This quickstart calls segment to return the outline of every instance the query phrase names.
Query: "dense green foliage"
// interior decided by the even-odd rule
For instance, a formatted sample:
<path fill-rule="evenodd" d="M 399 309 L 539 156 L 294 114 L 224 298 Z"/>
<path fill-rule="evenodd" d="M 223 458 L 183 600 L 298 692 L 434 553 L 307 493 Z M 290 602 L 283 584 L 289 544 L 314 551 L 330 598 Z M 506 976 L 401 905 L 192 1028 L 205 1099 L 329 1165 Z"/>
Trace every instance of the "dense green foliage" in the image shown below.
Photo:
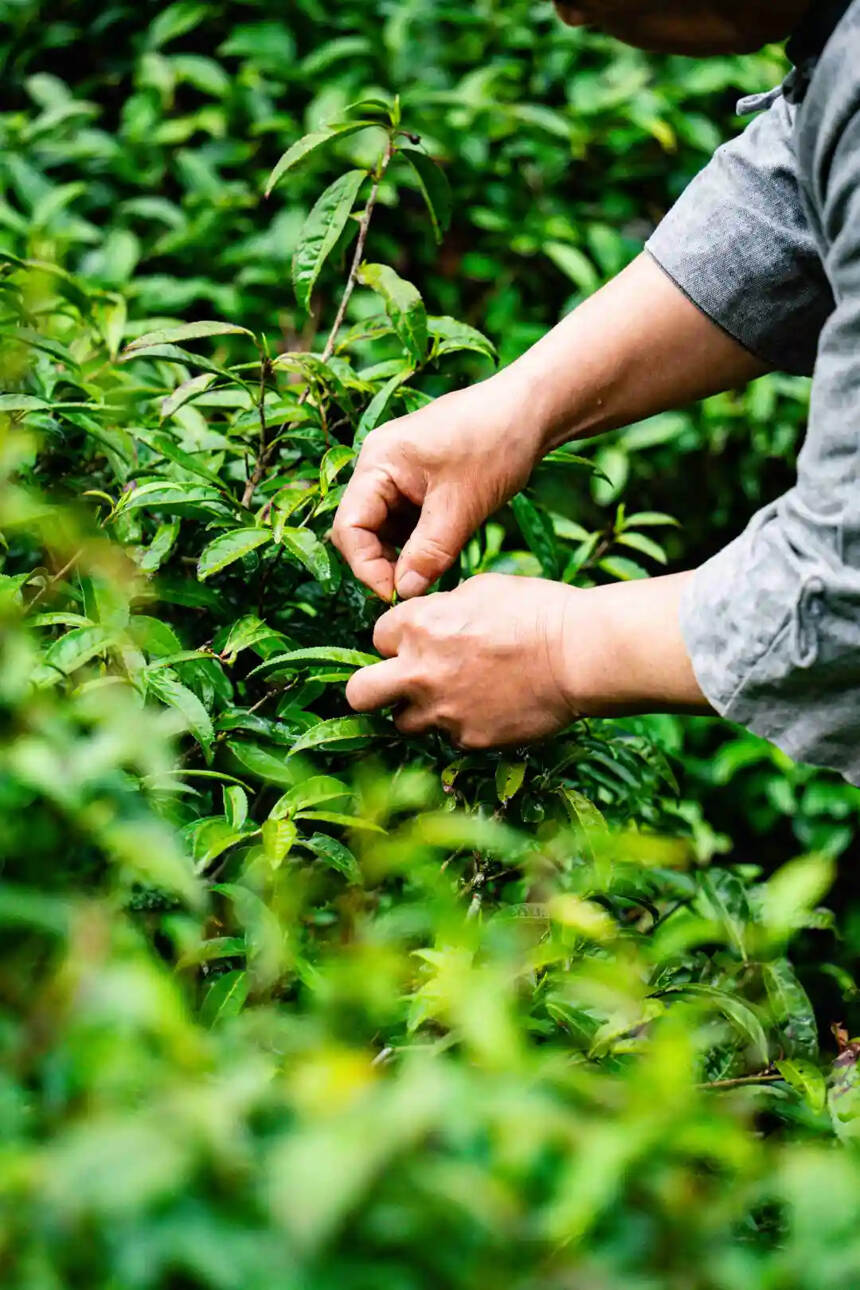
<path fill-rule="evenodd" d="M 672 718 L 582 725 L 543 746 L 500 756 L 399 737 L 389 719 L 349 716 L 342 683 L 366 659 L 378 606 L 351 580 L 325 537 L 358 443 L 373 426 L 511 358 L 637 253 L 649 228 L 731 125 L 732 97 L 778 79 L 780 59 L 657 60 L 557 25 L 547 4 L 295 1 L 283 15 L 257 3 L 40 6 L 0 3 L 6 111 L 0 118 L 0 923 L 5 931 L 0 981 L 0 1275 L 15 1290 L 220 1290 L 510 1286 L 664 1290 L 836 1290 L 860 1273 L 855 955 L 860 938 L 851 871 L 860 794 L 740 733 Z M 788 479 L 804 419 L 804 383 L 779 377 L 555 456 L 527 491 L 474 538 L 454 576 L 520 570 L 587 585 L 701 559 Z"/>

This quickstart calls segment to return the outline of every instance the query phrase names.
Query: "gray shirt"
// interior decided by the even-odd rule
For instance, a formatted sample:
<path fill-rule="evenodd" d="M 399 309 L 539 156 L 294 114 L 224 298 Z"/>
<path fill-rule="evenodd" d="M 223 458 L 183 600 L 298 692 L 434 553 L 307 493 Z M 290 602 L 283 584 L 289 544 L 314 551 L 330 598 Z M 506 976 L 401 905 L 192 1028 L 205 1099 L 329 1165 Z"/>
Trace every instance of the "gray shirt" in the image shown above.
<path fill-rule="evenodd" d="M 770 739 L 795 758 L 836 769 L 860 785 L 860 0 L 821 0 L 789 48 L 797 68 L 778 91 L 740 106 L 763 111 L 740 137 L 720 150 L 655 232 L 646 249 L 700 309 L 771 366 L 814 375 L 810 421 L 794 489 L 756 515 L 744 533 L 696 572 L 682 602 L 682 630 L 702 691 L 720 714 Z"/>

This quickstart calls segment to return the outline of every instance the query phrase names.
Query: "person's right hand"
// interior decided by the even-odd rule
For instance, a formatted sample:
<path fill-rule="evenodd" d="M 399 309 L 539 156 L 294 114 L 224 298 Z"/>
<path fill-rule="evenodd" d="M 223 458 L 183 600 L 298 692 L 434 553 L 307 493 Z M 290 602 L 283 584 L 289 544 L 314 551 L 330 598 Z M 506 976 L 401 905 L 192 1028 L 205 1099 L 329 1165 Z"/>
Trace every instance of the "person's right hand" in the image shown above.
<path fill-rule="evenodd" d="M 394 590 L 405 600 L 421 594 L 455 562 L 466 542 L 482 522 L 523 487 L 544 447 L 513 386 L 498 376 L 475 386 L 448 394 L 412 414 L 387 424 L 368 435 L 332 526 L 332 539 L 357 577 L 388 603 Z"/>

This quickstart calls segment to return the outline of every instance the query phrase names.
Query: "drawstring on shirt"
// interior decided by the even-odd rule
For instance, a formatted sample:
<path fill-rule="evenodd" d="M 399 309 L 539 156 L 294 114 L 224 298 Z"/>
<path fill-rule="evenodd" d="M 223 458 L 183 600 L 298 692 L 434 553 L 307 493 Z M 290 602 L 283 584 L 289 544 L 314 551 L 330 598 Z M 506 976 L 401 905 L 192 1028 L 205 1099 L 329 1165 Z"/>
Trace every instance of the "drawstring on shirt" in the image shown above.
<path fill-rule="evenodd" d="M 818 658 L 819 644 L 816 620 L 820 619 L 823 607 L 820 598 L 825 589 L 823 581 L 820 577 L 813 575 L 804 581 L 794 612 L 792 650 L 795 662 L 798 667 L 807 668 L 814 666 Z"/>

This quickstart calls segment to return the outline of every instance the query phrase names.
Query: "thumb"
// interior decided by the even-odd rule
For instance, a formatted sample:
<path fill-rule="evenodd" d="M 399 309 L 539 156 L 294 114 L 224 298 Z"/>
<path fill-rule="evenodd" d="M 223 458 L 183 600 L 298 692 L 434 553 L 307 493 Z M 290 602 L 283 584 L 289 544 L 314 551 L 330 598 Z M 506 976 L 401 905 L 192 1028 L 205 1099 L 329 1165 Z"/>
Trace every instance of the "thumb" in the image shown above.
<path fill-rule="evenodd" d="M 395 586 L 399 597 L 407 599 L 423 594 L 432 583 L 451 567 L 476 526 L 463 503 L 462 490 L 444 489 L 426 496 L 416 527 L 403 548 L 395 568 Z"/>

